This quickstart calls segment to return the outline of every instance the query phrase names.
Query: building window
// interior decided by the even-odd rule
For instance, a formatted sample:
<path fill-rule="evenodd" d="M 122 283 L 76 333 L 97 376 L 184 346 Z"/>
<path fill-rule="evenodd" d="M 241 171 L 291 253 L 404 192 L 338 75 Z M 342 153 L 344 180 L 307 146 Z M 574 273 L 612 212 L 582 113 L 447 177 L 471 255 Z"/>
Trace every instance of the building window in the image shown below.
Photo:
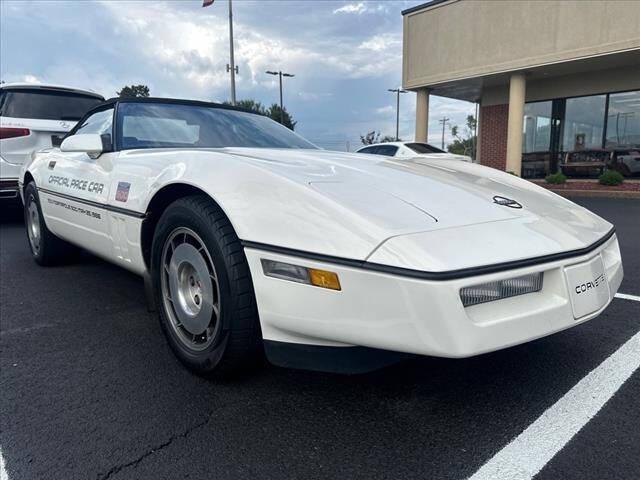
<path fill-rule="evenodd" d="M 533 102 L 525 104 L 522 168 L 522 175 L 526 178 L 539 178 L 560 170 L 568 176 L 587 177 L 596 176 L 607 169 L 617 169 L 626 176 L 640 175 L 640 91 L 627 92 L 570 98 L 563 98 L 540 102 Z"/>
<path fill-rule="evenodd" d="M 575 98 L 571 98 L 566 100 L 561 150 L 564 152 L 569 152 L 588 149 L 601 149 L 604 129 L 606 101 L 606 95 L 591 96 Z"/>
<path fill-rule="evenodd" d="M 610 95 L 608 112 L 607 117 L 607 131 L 605 143 L 605 148 L 610 149 L 617 149 L 640 148 L 640 91 L 620 93 Z"/>
<path fill-rule="evenodd" d="M 537 178 L 546 176 L 549 172 L 551 168 L 551 149 L 552 101 L 544 101 L 540 102 L 525 103 L 524 122 L 523 130 L 524 128 L 522 167 L 522 175 L 526 178 Z"/>

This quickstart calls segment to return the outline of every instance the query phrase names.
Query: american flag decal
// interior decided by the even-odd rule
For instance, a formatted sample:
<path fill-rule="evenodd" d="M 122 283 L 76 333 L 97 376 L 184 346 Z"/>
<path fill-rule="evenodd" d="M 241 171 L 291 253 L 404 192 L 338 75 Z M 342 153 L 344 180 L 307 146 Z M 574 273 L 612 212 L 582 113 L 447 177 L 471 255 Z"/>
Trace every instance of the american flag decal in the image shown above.
<path fill-rule="evenodd" d="M 126 202 L 128 199 L 129 192 L 130 190 L 130 183 L 124 182 L 118 182 L 118 183 L 115 200 L 117 201 Z"/>

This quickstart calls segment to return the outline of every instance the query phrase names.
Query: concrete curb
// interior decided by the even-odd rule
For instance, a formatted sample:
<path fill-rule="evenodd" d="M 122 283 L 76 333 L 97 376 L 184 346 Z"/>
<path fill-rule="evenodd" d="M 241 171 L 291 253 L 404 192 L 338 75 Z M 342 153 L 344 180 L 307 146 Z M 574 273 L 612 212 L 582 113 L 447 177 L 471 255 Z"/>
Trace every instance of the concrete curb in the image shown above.
<path fill-rule="evenodd" d="M 548 189 L 559 195 L 566 197 L 580 197 L 603 198 L 617 198 L 636 199 L 640 199 L 640 191 L 612 191 L 592 190 L 588 190 L 552 189 Z"/>

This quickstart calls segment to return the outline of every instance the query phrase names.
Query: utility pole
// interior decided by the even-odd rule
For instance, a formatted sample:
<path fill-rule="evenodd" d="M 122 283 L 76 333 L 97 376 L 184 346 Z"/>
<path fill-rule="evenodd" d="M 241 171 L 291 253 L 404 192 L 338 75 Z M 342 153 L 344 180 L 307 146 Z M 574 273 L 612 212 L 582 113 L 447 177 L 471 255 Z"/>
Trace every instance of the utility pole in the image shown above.
<path fill-rule="evenodd" d="M 445 127 L 447 123 L 448 123 L 450 119 L 446 117 L 444 117 L 438 122 L 442 124 L 442 136 L 441 147 L 443 151 L 444 149 L 444 145 L 445 131 Z"/>
<path fill-rule="evenodd" d="M 230 53 L 230 62 L 226 66 L 226 70 L 231 73 L 231 104 L 236 106 L 236 93 L 235 76 L 238 72 L 238 68 L 235 64 L 234 55 L 233 21 L 232 8 L 232 0 L 228 0 L 229 31 Z M 215 0 L 203 0 L 202 8 L 212 6 Z"/>
<path fill-rule="evenodd" d="M 228 4 L 229 14 L 229 26 L 230 48 L 230 62 L 227 66 L 227 72 L 231 72 L 231 104 L 236 106 L 236 91 L 235 76 L 238 72 L 238 68 L 235 64 L 234 57 L 234 45 L 232 11 L 232 0 L 229 0 Z"/>
<path fill-rule="evenodd" d="M 400 88 L 395 88 L 397 89 L 388 89 L 389 93 L 390 92 L 396 93 L 397 97 L 396 112 L 396 141 L 399 141 L 399 102 L 400 94 L 403 93 L 408 93 L 408 92 Z"/>
<path fill-rule="evenodd" d="M 284 126 L 284 120 L 283 97 L 283 86 L 282 77 L 294 77 L 294 74 L 284 73 L 281 71 L 266 71 L 267 74 L 273 75 L 277 75 L 279 78 L 280 103 L 280 110 L 281 108 L 280 116 L 281 118 L 280 123 Z"/>

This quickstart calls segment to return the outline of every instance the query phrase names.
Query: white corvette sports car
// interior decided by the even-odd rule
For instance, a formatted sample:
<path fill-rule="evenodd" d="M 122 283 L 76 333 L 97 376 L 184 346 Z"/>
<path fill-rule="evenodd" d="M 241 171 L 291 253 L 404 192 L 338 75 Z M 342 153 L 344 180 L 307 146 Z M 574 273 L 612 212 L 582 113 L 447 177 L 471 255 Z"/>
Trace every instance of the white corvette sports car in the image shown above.
<path fill-rule="evenodd" d="M 381 156 L 322 151 L 296 134 L 265 117 L 220 105 L 190 101 L 151 99 L 111 99 L 89 112 L 56 148 L 38 152 L 22 170 L 20 181 L 29 243 L 35 261 L 43 265 L 61 262 L 78 246 L 143 276 L 171 347 L 186 365 L 200 374 L 229 374 L 251 365 L 265 353 L 273 363 L 292 367 L 349 372 L 366 371 L 406 354 L 462 358 L 519 344 L 580 324 L 601 314 L 613 297 L 623 277 L 620 248 L 612 225 L 585 209 L 527 181 L 490 168 L 453 160 L 413 159 L 400 161 Z"/>

